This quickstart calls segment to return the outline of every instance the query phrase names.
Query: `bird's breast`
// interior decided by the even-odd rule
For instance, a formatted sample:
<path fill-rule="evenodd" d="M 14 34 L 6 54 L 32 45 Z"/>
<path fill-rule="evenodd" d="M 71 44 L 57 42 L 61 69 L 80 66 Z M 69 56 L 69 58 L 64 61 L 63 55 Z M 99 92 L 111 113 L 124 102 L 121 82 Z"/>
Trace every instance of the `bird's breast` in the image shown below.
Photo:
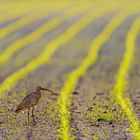
<path fill-rule="evenodd" d="M 31 103 L 31 107 L 35 106 L 38 102 L 41 96 L 41 94 L 34 94 L 34 95 L 31 100 L 32 100 Z"/>

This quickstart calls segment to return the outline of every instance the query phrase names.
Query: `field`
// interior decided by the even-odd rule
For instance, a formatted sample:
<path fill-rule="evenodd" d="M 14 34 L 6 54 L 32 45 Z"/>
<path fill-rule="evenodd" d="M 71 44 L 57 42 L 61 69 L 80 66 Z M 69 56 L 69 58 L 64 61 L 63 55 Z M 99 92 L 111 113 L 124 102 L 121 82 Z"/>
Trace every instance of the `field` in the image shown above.
<path fill-rule="evenodd" d="M 39 0 L 23 0 L 19 1 L 15 0 L 1 0 L 0 3 L 0 140 L 134 140 L 140 140 L 140 57 L 140 4 L 139 0 L 119 0 L 115 1 L 109 0 L 92 1 L 88 0 L 67 1 L 57 0 L 47 1 Z M 33 122 L 31 115 L 29 124 L 28 122 L 27 111 L 16 114 L 15 110 L 17 106 L 23 99 L 26 95 L 35 90 L 37 86 L 48 88 L 59 94 L 54 95 L 46 91 L 42 91 L 42 96 L 35 109 L 35 122 Z"/>

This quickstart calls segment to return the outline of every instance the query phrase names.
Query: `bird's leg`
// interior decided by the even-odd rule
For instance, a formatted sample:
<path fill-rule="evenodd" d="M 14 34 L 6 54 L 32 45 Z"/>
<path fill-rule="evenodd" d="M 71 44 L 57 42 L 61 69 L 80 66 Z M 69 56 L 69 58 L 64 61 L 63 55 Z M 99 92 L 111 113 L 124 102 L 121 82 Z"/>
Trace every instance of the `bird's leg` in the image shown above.
<path fill-rule="evenodd" d="M 31 109 L 28 109 L 28 125 L 29 123 L 29 110 Z"/>
<path fill-rule="evenodd" d="M 34 121 L 34 116 L 35 116 L 33 112 L 34 111 L 34 107 L 32 107 L 32 111 L 33 123 Z"/>

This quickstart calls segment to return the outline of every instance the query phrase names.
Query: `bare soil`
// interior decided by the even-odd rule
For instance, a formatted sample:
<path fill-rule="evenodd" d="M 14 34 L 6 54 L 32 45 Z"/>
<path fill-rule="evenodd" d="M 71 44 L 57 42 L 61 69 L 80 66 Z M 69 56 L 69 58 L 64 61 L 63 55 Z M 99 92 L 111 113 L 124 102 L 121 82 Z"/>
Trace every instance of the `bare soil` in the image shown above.
<path fill-rule="evenodd" d="M 33 139 L 43 140 L 45 139 L 50 140 L 54 140 L 58 139 L 59 118 L 58 115 L 57 96 L 54 96 L 47 92 L 43 91 L 41 100 L 35 110 L 35 117 L 36 123 L 32 123 L 32 117 L 30 117 L 30 125 L 27 124 L 27 112 L 17 114 L 13 113 L 16 107 L 27 94 L 35 90 L 36 86 L 47 87 L 59 93 L 69 73 L 81 63 L 86 56 L 92 40 L 103 30 L 114 15 L 110 14 L 99 18 L 85 29 L 80 32 L 75 38 L 68 43 L 62 46 L 55 54 L 49 64 L 39 68 L 27 76 L 24 80 L 20 81 L 16 87 L 8 92 L 3 99 L 0 99 L 0 140 L 4 140 L 25 138 L 29 140 L 35 140 Z M 106 44 L 105 43 L 100 52 L 99 58 L 95 65 L 93 65 L 84 77 L 80 79 L 76 89 L 79 93 L 77 95 L 73 95 L 71 99 L 72 103 L 70 107 L 71 115 L 71 132 L 70 130 L 71 136 L 75 136 L 75 140 L 92 140 L 97 138 L 100 140 L 132 140 L 132 134 L 129 130 L 129 121 L 119 106 L 114 100 L 114 98 L 111 93 L 117 72 L 125 50 L 125 39 L 128 31 L 136 16 L 132 16 L 121 25 Z M 0 75 L 0 82 L 2 83 L 6 77 L 23 66 L 42 52 L 47 43 L 54 39 L 65 31 L 68 27 L 79 19 L 79 17 L 75 17 L 65 22 L 61 25 L 44 36 L 38 41 L 17 52 L 9 62 L 5 65 L 1 66 Z M 139 117 L 140 114 L 140 90 L 139 85 L 140 81 L 139 76 L 140 76 L 139 47 L 140 39 L 137 39 L 136 53 L 130 76 L 130 85 L 128 86 L 127 93 L 133 103 L 136 112 Z M 9 42 L 4 43 L 0 39 L 0 46 L 2 46 L 1 52 L 11 43 L 22 36 L 27 35 L 27 30 L 31 31 L 44 22 L 47 22 L 48 18 L 37 22 L 34 26 L 29 25 L 20 30 L 15 32 L 13 36 L 18 36 L 18 38 L 12 38 L 12 42 L 9 38 L 12 36 L 10 34 L 7 38 Z"/>

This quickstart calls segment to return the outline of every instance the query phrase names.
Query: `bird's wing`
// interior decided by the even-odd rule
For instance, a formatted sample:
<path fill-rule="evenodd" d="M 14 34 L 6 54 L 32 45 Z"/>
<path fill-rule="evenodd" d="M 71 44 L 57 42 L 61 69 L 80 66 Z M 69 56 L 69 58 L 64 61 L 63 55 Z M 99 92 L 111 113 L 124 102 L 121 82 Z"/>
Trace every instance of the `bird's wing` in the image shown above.
<path fill-rule="evenodd" d="M 17 109 L 21 109 L 28 108 L 34 95 L 35 95 L 35 92 L 32 93 L 27 95 L 23 100 L 18 106 Z"/>

